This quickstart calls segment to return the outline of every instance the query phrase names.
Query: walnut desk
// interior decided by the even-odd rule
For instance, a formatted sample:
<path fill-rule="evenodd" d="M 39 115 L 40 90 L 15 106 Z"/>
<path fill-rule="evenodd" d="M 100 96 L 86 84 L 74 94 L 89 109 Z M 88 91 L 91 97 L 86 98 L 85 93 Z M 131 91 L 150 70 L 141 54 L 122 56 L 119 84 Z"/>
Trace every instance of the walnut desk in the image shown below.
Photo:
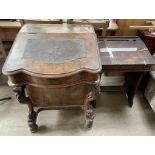
<path fill-rule="evenodd" d="M 155 64 L 155 60 L 153 58 L 145 45 L 142 40 L 138 37 L 137 36 L 133 37 L 119 37 L 115 36 L 117 37 L 102 37 L 98 38 L 98 43 L 100 51 L 100 54 L 102 66 L 102 72 L 107 72 L 111 71 L 120 72 L 125 72 L 125 78 L 124 89 L 126 93 L 128 98 L 129 106 L 132 107 L 133 103 L 133 99 L 136 91 L 141 80 L 146 73 L 150 71 L 151 67 L 151 66 Z M 107 90 L 103 88 L 105 87 L 101 87 L 101 91 Z"/>
<path fill-rule="evenodd" d="M 37 132 L 38 127 L 36 121 L 38 113 L 43 110 L 62 109 L 73 109 L 80 108 L 84 110 L 85 114 L 85 127 L 91 127 L 95 116 L 93 109 L 93 103 L 99 91 L 99 87 L 100 77 L 99 73 L 102 69 L 97 39 L 93 27 L 89 25 L 76 25 L 56 24 L 52 25 L 44 24 L 26 24 L 21 29 L 17 36 L 10 52 L 3 67 L 3 73 L 8 76 L 8 84 L 13 87 L 17 100 L 21 103 L 27 104 L 29 108 L 28 122 L 31 132 Z"/>

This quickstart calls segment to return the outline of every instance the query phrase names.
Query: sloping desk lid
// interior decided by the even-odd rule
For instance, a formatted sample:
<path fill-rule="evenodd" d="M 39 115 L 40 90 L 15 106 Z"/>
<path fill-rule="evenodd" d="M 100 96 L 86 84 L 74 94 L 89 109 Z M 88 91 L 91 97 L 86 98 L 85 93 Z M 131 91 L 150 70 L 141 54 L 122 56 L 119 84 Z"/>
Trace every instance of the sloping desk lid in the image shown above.
<path fill-rule="evenodd" d="M 23 26 L 16 38 L 9 55 L 3 67 L 3 73 L 7 75 L 12 75 L 18 73 L 23 72 L 30 75 L 48 77 L 62 77 L 74 74 L 79 72 L 84 71 L 92 73 L 98 73 L 101 69 L 100 57 L 99 52 L 96 36 L 93 28 L 89 25 L 81 25 L 49 24 L 28 24 Z"/>

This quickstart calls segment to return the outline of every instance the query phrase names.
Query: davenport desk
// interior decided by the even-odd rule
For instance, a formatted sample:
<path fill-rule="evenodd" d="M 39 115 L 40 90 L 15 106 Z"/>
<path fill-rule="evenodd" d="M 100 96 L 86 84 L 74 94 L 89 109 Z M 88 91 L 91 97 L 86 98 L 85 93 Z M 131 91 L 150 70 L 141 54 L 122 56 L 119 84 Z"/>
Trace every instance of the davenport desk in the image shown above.
<path fill-rule="evenodd" d="M 36 121 L 38 113 L 43 110 L 56 109 L 71 109 L 82 108 L 85 112 L 85 127 L 91 127 L 95 116 L 93 109 L 93 103 L 99 91 L 99 87 L 100 77 L 99 73 L 102 69 L 96 35 L 92 26 L 86 25 L 81 26 L 75 25 L 63 25 L 54 24 L 56 25 L 41 24 L 43 25 L 35 24 L 24 25 L 18 34 L 8 57 L 3 67 L 3 73 L 8 76 L 8 84 L 14 87 L 13 89 L 16 94 L 17 100 L 21 103 L 26 103 L 29 108 L 28 122 L 31 132 L 37 132 L 38 127 Z"/>

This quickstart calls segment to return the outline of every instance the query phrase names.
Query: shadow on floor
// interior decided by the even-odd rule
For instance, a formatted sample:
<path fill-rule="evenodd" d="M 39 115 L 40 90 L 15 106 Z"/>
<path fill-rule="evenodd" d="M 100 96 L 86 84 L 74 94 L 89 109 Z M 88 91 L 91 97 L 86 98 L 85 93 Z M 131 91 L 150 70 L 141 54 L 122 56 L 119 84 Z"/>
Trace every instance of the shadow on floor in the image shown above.
<path fill-rule="evenodd" d="M 139 95 L 136 96 L 138 101 L 139 101 L 140 104 L 138 105 L 141 107 L 138 107 L 142 109 L 141 110 L 143 113 L 143 117 L 145 121 L 149 127 L 150 128 L 154 130 L 155 130 L 155 113 L 148 102 L 145 98 L 142 93 L 139 92 Z"/>

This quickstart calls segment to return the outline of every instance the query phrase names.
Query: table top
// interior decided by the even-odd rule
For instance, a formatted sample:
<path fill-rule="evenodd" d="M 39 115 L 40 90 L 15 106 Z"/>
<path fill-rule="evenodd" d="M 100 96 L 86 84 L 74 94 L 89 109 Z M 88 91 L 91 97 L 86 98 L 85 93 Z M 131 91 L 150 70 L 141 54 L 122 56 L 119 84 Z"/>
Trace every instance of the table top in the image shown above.
<path fill-rule="evenodd" d="M 141 71 L 150 70 L 150 66 L 155 64 L 155 60 L 154 59 L 151 55 L 147 48 L 143 42 L 139 37 L 135 36 L 133 37 L 102 37 L 98 38 L 98 43 L 100 51 L 101 60 L 102 68 L 103 71 Z"/>
<path fill-rule="evenodd" d="M 12 48 L 3 68 L 3 73 L 7 75 L 11 75 L 22 72 L 26 73 L 30 75 L 42 77 L 63 77 L 75 74 L 79 72 L 83 71 L 91 73 L 97 73 L 101 71 L 101 66 L 99 50 L 95 33 L 93 27 L 90 25 L 77 25 L 55 24 L 27 24 L 22 27 L 16 38 Z"/>

